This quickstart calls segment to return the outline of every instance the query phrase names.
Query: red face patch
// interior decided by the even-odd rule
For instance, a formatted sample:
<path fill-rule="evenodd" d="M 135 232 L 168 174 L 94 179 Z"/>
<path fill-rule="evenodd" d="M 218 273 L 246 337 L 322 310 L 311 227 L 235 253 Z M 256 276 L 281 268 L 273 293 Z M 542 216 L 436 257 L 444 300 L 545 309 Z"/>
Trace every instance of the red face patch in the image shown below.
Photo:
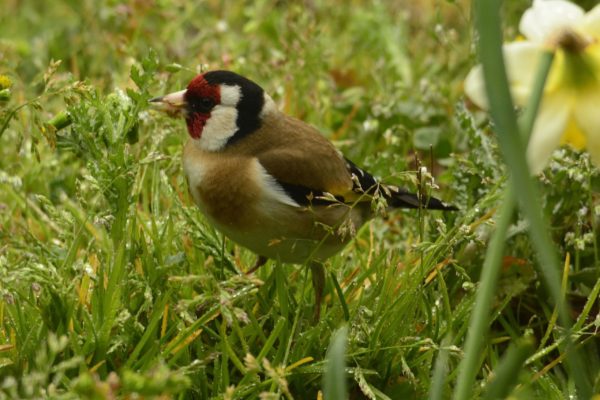
<path fill-rule="evenodd" d="M 187 129 L 190 136 L 195 139 L 200 139 L 204 126 L 206 122 L 210 116 L 210 113 L 206 114 L 202 113 L 193 113 L 186 118 Z"/>
<path fill-rule="evenodd" d="M 205 106 L 208 104 L 220 104 L 220 89 L 218 85 L 212 85 L 207 82 L 203 75 L 197 75 L 188 85 L 184 98 L 188 106 L 188 115 L 186 120 L 188 131 L 191 137 L 195 139 L 200 139 L 204 127 L 211 114 L 210 109 Z"/>
<path fill-rule="evenodd" d="M 203 75 L 198 75 L 189 83 L 187 87 L 187 91 L 185 95 L 186 100 L 191 100 L 187 97 L 196 98 L 210 98 L 216 103 L 220 103 L 220 93 L 218 85 L 210 85 L 206 80 Z"/>

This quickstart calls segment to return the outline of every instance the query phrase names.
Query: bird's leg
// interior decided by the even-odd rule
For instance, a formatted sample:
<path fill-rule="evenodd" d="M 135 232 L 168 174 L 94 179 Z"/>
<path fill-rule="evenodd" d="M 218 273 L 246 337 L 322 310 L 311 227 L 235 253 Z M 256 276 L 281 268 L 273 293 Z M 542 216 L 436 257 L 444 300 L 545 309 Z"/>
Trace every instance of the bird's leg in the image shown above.
<path fill-rule="evenodd" d="M 310 264 L 312 278 L 312 282 L 315 293 L 315 298 L 314 315 L 313 317 L 315 322 L 319 321 L 325 286 L 325 270 L 323 264 L 319 262 L 313 261 Z"/>
<path fill-rule="evenodd" d="M 246 275 L 249 275 L 255 272 L 255 271 L 266 263 L 268 259 L 266 257 L 262 256 L 259 255 L 254 266 L 249 270 L 246 273 Z"/>

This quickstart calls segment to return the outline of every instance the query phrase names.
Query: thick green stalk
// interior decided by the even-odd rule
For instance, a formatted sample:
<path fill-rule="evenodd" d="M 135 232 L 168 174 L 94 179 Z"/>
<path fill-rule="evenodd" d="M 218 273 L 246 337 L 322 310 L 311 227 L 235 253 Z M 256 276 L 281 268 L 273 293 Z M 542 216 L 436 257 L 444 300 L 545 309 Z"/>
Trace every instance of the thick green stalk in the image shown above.
<path fill-rule="evenodd" d="M 504 237 L 506 233 L 505 218 L 510 218 L 515 208 L 515 199 L 510 186 L 505 192 L 503 206 L 501 210 L 497 229 L 488 249 L 478 289 L 473 313 L 470 321 L 469 332 L 465 345 L 465 357 L 462 362 L 455 394 L 457 398 L 468 398 L 477 373 L 480 367 L 480 357 L 483 340 L 487 334 L 489 323 L 489 317 L 492 305 L 493 297 L 496 288 L 504 245 Z M 553 60 L 553 52 L 547 52 L 541 57 L 532 89 L 532 95 L 519 123 L 521 136 L 524 140 L 528 139 L 533 128 L 542 97 L 545 85 Z"/>
<path fill-rule="evenodd" d="M 540 269 L 552 298 L 558 306 L 560 323 L 566 328 L 569 336 L 572 322 L 568 312 L 568 306 L 565 300 L 561 298 L 560 287 L 560 265 L 550 236 L 548 227 L 540 208 L 538 188 L 531 178 L 525 156 L 525 146 L 519 132 L 517 121 L 509 89 L 502 51 L 502 36 L 500 20 L 500 0 L 479 0 L 476 4 L 475 12 L 477 29 L 480 35 L 479 50 L 490 107 L 491 116 L 494 121 L 500 148 L 511 175 L 511 184 L 522 212 L 529 223 L 529 234 L 537 254 Z M 591 393 L 590 384 L 588 380 L 585 365 L 577 352 L 568 350 L 567 364 L 582 398 L 589 398 Z M 571 340 L 567 335 L 567 347 Z"/>
<path fill-rule="evenodd" d="M 538 67 L 532 88 L 531 94 L 528 105 L 519 121 L 520 133 L 524 144 L 527 143 L 533 129 L 543 96 L 544 89 L 554 58 L 554 52 L 548 50 L 542 53 L 538 62 Z"/>

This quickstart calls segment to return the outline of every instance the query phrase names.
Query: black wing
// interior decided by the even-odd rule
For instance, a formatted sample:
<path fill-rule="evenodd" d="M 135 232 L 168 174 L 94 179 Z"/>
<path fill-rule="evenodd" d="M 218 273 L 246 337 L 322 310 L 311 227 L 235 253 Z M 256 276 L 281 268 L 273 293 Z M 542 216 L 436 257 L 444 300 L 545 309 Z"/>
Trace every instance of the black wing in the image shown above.
<path fill-rule="evenodd" d="M 435 210 L 456 210 L 456 207 L 444 203 L 440 200 L 434 197 L 424 197 L 420 200 L 418 195 L 396 187 L 379 183 L 372 175 L 365 171 L 349 160 L 345 159 L 348 171 L 352 176 L 352 183 L 353 183 L 351 195 L 345 196 L 329 194 L 323 191 L 309 188 L 305 186 L 292 184 L 277 180 L 278 183 L 291 198 L 297 203 L 302 206 L 317 205 L 329 205 L 336 202 L 348 203 L 370 201 L 372 196 L 379 192 L 387 201 L 390 208 L 405 208 L 412 209 L 423 208 Z"/>

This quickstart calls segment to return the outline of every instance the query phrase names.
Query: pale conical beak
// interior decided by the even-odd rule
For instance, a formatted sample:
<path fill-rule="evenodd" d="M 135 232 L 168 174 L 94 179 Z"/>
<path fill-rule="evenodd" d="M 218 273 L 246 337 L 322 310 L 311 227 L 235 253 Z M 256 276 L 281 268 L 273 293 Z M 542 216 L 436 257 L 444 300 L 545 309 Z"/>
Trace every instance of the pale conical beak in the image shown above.
<path fill-rule="evenodd" d="M 186 109 L 187 104 L 185 100 L 184 95 L 188 89 L 185 89 L 180 91 L 168 94 L 167 95 L 150 99 L 149 101 L 156 109 L 167 112 L 169 114 L 178 114 Z"/>

